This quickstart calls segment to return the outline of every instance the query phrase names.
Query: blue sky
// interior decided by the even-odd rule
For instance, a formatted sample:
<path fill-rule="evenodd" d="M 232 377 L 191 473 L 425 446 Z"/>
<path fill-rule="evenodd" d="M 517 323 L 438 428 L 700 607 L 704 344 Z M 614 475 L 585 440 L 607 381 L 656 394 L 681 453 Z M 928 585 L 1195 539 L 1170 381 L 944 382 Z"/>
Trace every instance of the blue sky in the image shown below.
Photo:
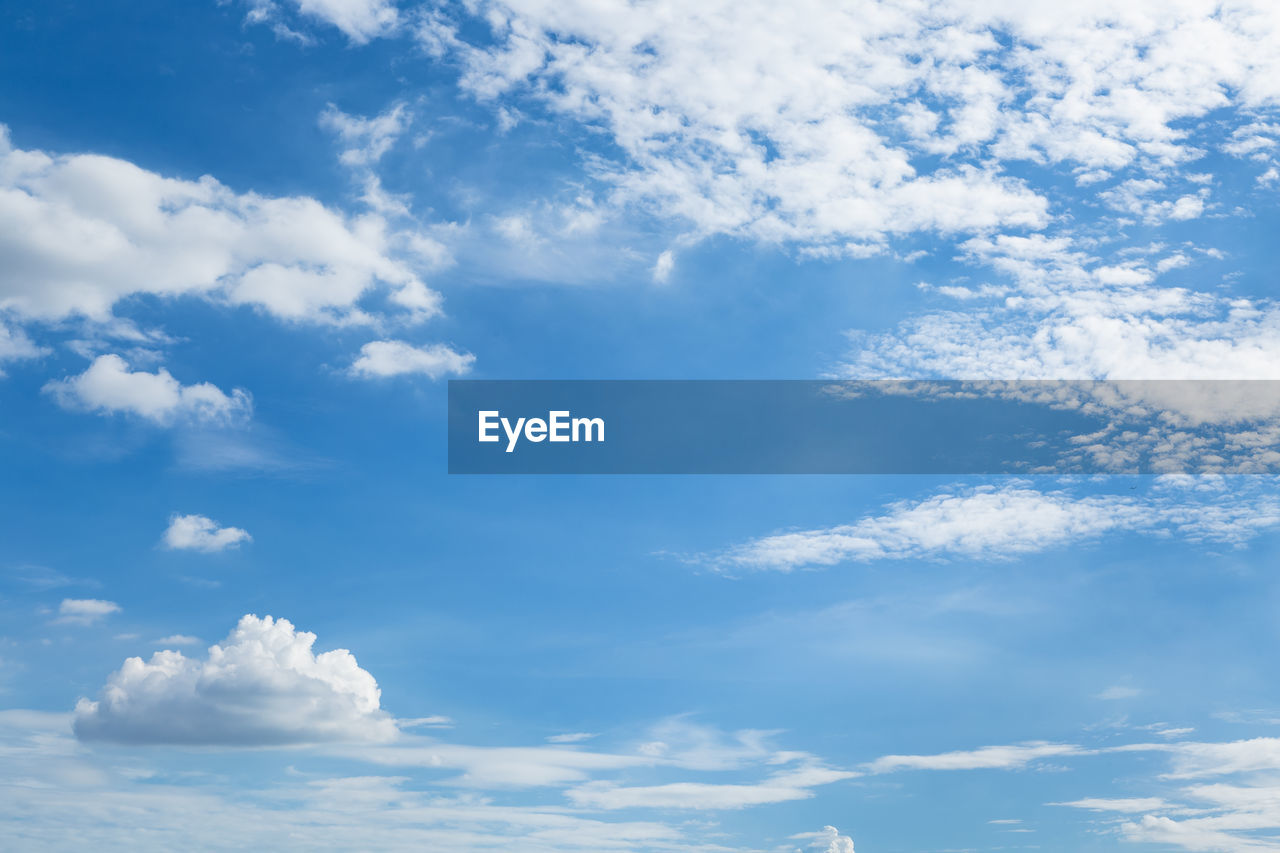
<path fill-rule="evenodd" d="M 1280 160 L 1280 12 L 1263 0 L 1041 4 L 970 0 L 790 4 L 481 0 L 451 6 L 377 0 L 230 0 L 181 4 L 14 0 L 0 18 L 0 631 L 0 846 L 17 849 L 296 849 L 590 851 L 1280 850 L 1280 694 L 1274 678 L 1280 497 L 1267 477 L 451 477 L 445 473 L 447 379 L 921 378 L 1002 379 L 1280 379 L 1280 308 L 1272 299 Z M 1231 435 L 1265 453 L 1278 436 L 1266 418 Z"/>

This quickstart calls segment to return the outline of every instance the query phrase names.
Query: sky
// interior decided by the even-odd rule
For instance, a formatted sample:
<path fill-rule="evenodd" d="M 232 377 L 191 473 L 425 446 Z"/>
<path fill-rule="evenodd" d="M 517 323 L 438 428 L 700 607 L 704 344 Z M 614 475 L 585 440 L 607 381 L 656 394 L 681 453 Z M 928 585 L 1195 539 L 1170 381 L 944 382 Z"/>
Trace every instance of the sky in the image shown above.
<path fill-rule="evenodd" d="M 1280 851 L 1280 691 L 1276 678 L 1280 497 L 1273 477 L 1229 471 L 1151 476 L 465 476 L 446 473 L 448 379 L 1280 379 L 1280 304 L 1273 299 L 1280 182 L 1280 6 L 1262 0 L 738 2 L 655 0 L 189 0 L 8 0 L 0 14 L 0 848 L 19 850 L 298 849 L 654 853 L 913 853 L 917 851 Z M 1279 434 L 1249 427 L 1227 438 L 1266 454 Z"/>

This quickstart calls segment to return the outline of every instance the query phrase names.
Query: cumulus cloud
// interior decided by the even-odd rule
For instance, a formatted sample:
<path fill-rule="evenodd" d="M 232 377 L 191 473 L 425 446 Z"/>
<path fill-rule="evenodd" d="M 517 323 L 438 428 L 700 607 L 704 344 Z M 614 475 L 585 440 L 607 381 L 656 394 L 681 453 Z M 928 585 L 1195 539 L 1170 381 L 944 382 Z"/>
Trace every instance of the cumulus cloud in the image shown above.
<path fill-rule="evenodd" d="M 370 323 L 374 318 L 359 304 L 369 293 L 382 289 L 405 321 L 418 321 L 439 312 L 438 297 L 428 290 L 407 259 L 413 234 L 396 231 L 377 213 L 348 217 L 308 197 L 272 197 L 234 191 L 208 176 L 193 181 L 162 176 L 120 159 L 95 155 L 58 155 L 12 147 L 7 129 L 0 127 L 0 254 L 8 260 L 0 272 L 0 307 L 22 318 L 54 321 L 76 316 L 105 321 L 118 301 L 141 293 L 162 297 L 194 296 L 234 305 L 249 305 L 283 320 L 326 323 Z"/>
<path fill-rule="evenodd" d="M 43 388 L 64 408 L 108 414 L 130 414 L 160 425 L 169 425 L 179 421 L 229 423 L 249 417 L 252 407 L 249 395 L 243 389 L 234 389 L 229 395 L 211 383 L 183 385 L 162 367 L 155 373 L 130 370 L 128 363 L 119 355 L 108 354 L 97 357 L 83 373 L 61 380 L 50 381 Z"/>
<path fill-rule="evenodd" d="M 388 741 L 397 735 L 392 718 L 380 709 L 380 691 L 372 675 L 360 668 L 353 654 L 343 649 L 314 653 L 315 634 L 296 630 L 288 620 L 245 615 L 224 642 L 210 647 L 204 659 L 189 658 L 174 650 L 157 651 L 148 661 L 133 656 L 109 677 L 97 700 L 81 699 L 75 709 L 75 732 L 80 739 L 140 744 L 197 744 L 249 746 L 354 741 Z"/>
<path fill-rule="evenodd" d="M 57 622 L 67 624 L 90 625 L 111 614 L 121 612 L 121 607 L 114 602 L 97 599 L 64 599 L 59 605 Z"/>
<path fill-rule="evenodd" d="M 170 517 L 170 522 L 163 535 L 163 543 L 168 549 L 183 550 L 194 550 L 210 553 L 236 547 L 252 538 L 247 531 L 236 527 L 220 527 L 217 522 L 200 515 L 185 515 L 175 514 Z"/>
<path fill-rule="evenodd" d="M 423 374 L 434 380 L 446 375 L 459 375 L 468 373 L 476 358 L 468 353 L 460 353 L 441 343 L 419 348 L 398 339 L 369 342 L 361 347 L 360 355 L 350 367 L 351 375 L 365 378 L 378 378 L 409 374 Z"/>

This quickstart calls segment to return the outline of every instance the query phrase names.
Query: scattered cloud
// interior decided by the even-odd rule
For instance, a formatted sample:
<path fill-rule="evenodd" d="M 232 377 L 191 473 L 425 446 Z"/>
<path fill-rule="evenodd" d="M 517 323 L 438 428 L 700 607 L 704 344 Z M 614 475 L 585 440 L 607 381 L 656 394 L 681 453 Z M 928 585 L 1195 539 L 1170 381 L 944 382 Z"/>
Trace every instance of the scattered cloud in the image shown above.
<path fill-rule="evenodd" d="M 170 522 L 163 535 L 162 541 L 166 548 L 177 550 L 193 550 L 211 553 L 237 547 L 242 543 L 253 539 L 246 530 L 235 527 L 223 527 L 211 519 L 200 515 L 183 515 L 174 513 L 170 518 Z"/>

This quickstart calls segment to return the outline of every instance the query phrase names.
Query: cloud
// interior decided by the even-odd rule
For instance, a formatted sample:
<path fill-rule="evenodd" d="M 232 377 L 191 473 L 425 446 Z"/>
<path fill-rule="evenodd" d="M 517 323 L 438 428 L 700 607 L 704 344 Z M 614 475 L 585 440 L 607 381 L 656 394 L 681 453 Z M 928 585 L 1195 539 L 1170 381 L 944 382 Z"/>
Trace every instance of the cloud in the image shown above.
<path fill-rule="evenodd" d="M 210 553 L 237 547 L 243 542 L 251 541 L 251 537 L 247 531 L 234 527 L 220 527 L 217 522 L 203 516 L 174 514 L 170 518 L 170 522 L 163 535 L 162 541 L 166 548 L 178 550 L 194 550 Z"/>
<path fill-rule="evenodd" d="M 306 37 L 288 28 L 280 19 L 283 15 L 282 5 L 305 17 L 331 25 L 343 32 L 353 44 L 364 44 L 375 38 L 387 36 L 395 32 L 401 21 L 396 5 L 388 0 L 285 0 L 281 3 L 274 0 L 245 0 L 251 6 L 248 19 L 252 23 L 273 23 L 278 36 L 306 41 Z"/>
<path fill-rule="evenodd" d="M 843 375 L 858 378 L 1073 379 L 1165 380 L 1280 379 L 1280 305 L 1274 301 L 1160 286 L 1152 282 L 1161 264 L 1186 255 L 1161 252 L 1129 261 L 1126 266 L 1105 264 L 1081 250 L 1071 238 L 1037 236 L 1030 238 L 1003 236 L 966 241 L 962 247 L 966 260 L 989 266 L 1008 280 L 1013 295 L 966 303 L 964 309 L 919 313 L 885 333 L 850 335 L 854 347 L 838 371 Z"/>
<path fill-rule="evenodd" d="M 658 257 L 652 269 L 652 276 L 654 281 L 660 284 L 667 283 L 674 268 L 675 262 L 674 253 L 670 250 L 665 250 Z"/>
<path fill-rule="evenodd" d="M 662 0 L 639 7 L 621 0 L 548 4 L 526 0 L 483 0 L 468 7 L 476 20 L 451 24 L 439 13 L 423 17 L 417 33 L 429 52 L 451 51 L 464 66 L 463 85 L 478 98 L 510 108 L 513 99 L 532 98 L 556 113 L 605 131 L 620 153 L 613 160 L 596 156 L 589 165 L 617 202 L 633 203 L 687 223 L 698 234 L 731 234 L 771 244 L 792 243 L 819 248 L 826 257 L 876 252 L 891 236 L 925 229 L 947 233 L 1042 227 L 1050 220 L 1048 200 L 1002 172 L 1010 161 L 1057 166 L 1095 182 L 1127 170 L 1137 176 L 1162 175 L 1206 153 L 1187 125 L 1215 110 L 1225 124 L 1249 125 L 1280 99 L 1275 51 L 1280 19 L 1264 0 L 1224 5 L 1137 0 L 1120 8 L 1103 4 L 1041 5 L 958 0 L 913 4 L 807 2 L 783 7 L 763 2 L 697 4 Z M 1161 216 L 1186 219 L 1202 212 L 1200 197 L 1169 185 L 1170 200 L 1148 200 Z M 489 33 L 468 41 L 478 22 Z"/>
<path fill-rule="evenodd" d="M 472 354 L 460 353 L 442 344 L 436 344 L 425 347 L 416 347 L 400 340 L 385 340 L 367 343 L 361 349 L 361 353 L 350 368 L 351 375 L 366 378 L 378 378 L 409 374 L 423 374 L 434 380 L 446 375 L 461 375 L 469 371 L 475 360 Z"/>
<path fill-rule="evenodd" d="M 885 773 L 903 770 L 934 770 L 1019 769 L 1045 758 L 1092 754 L 1091 751 L 1075 745 L 1044 742 L 1031 742 L 1026 744 L 989 746 L 973 750 L 959 751 L 929 755 L 890 755 L 879 758 L 865 766 L 869 773 Z"/>
<path fill-rule="evenodd" d="M 722 571 L 747 570 L 787 571 L 852 562 L 930 558 L 1007 559 L 1077 542 L 1094 540 L 1108 533 L 1134 532 L 1159 538 L 1175 533 L 1192 542 L 1212 542 L 1240 546 L 1262 532 L 1280 527 L 1280 507 L 1264 479 L 1241 478 L 1230 483 L 1220 478 L 1169 477 L 1157 481 L 1157 488 L 1141 498 L 1114 494 L 1075 495 L 1069 490 L 1040 490 L 1018 480 L 1002 486 L 955 487 L 916 501 L 903 500 L 886 505 L 882 514 L 867 516 L 852 524 L 782 533 L 758 538 L 722 551 L 684 558 Z"/>
<path fill-rule="evenodd" d="M 377 289 L 389 294 L 388 317 L 414 323 L 439 312 L 439 297 L 425 287 L 414 268 L 411 245 L 417 233 L 396 231 L 377 213 L 348 217 L 308 197 L 273 197 L 237 192 L 207 176 L 194 181 L 162 176 L 120 159 L 90 154 L 60 155 L 11 147 L 7 128 L 0 127 L 0 255 L 7 259 L 0 273 L 0 308 L 26 320 L 55 321 L 77 316 L 106 322 L 120 300 L 144 294 L 162 298 L 192 296 L 225 304 L 250 306 L 285 321 L 334 324 L 368 324 L 377 320 L 360 302 Z"/>
<path fill-rule="evenodd" d="M 373 118 L 363 118 L 347 114 L 330 105 L 321 116 L 321 125 L 336 133 L 341 140 L 349 146 L 340 156 L 341 162 L 349 166 L 367 166 L 376 163 L 391 147 L 403 132 L 411 117 L 405 103 L 397 103 L 383 113 Z"/>
<path fill-rule="evenodd" d="M 555 744 L 565 744 L 576 743 L 595 738 L 597 735 L 593 733 L 581 732 L 576 733 L 568 733 L 549 736 L 546 741 Z"/>
<path fill-rule="evenodd" d="M 840 834 L 836 827 L 826 825 L 821 831 L 814 833 L 803 833 L 792 836 L 793 839 L 810 841 L 806 849 L 823 853 L 855 853 L 852 838 Z"/>
<path fill-rule="evenodd" d="M 58 610 L 59 616 L 56 622 L 66 624 L 90 625 L 107 616 L 121 611 L 121 607 L 114 602 L 97 599 L 63 599 Z"/>
<path fill-rule="evenodd" d="M 68 850 L 103 849 L 128 836 L 133 850 L 218 849 L 324 849 L 454 853 L 517 849 L 524 853 L 723 853 L 754 850 L 755 844 L 732 845 L 716 830 L 652 819 L 607 820 L 539 802 L 521 803 L 497 802 L 470 792 L 451 793 L 432 788 L 428 779 L 371 774 L 321 775 L 281 768 L 269 755 L 256 767 L 249 784 L 227 786 L 220 782 L 224 756 L 208 750 L 187 751 L 181 758 L 181 772 L 173 773 L 161 755 L 132 749 L 124 762 L 117 751 L 92 749 L 73 738 L 70 715 L 17 710 L 0 711 L 0 784 L 7 792 L 0 800 L 0 822 L 43 849 Z M 140 816 L 145 816 L 145 838 L 138 838 Z"/>
<path fill-rule="evenodd" d="M 760 805 L 813 798 L 815 787 L 856 777 L 858 773 L 813 765 L 774 774 L 758 782 L 742 784 L 725 784 L 690 782 L 680 782 L 648 786 L 623 786 L 608 782 L 592 782 L 567 790 L 571 802 L 577 807 L 606 809 L 645 808 L 711 810 L 740 809 Z"/>
<path fill-rule="evenodd" d="M 0 365 L 7 361 L 13 361 L 37 358 L 46 353 L 45 349 L 37 345 L 19 328 L 7 326 L 4 322 L 0 322 Z M 6 374 L 0 369 L 0 379 Z"/>
<path fill-rule="evenodd" d="M 192 744 L 251 746 L 353 741 L 388 741 L 397 735 L 392 718 L 379 708 L 380 691 L 372 675 L 360 668 L 351 653 L 343 649 L 314 654 L 315 634 L 296 630 L 288 620 L 245 615 L 222 644 L 211 646 L 205 659 L 188 658 L 176 650 L 154 652 L 149 662 L 134 656 L 109 677 L 97 700 L 80 699 L 75 710 L 75 732 L 80 739 L 137 744 Z"/>
<path fill-rule="evenodd" d="M 211 383 L 183 385 L 162 367 L 155 373 L 130 370 L 127 362 L 119 355 L 110 354 L 97 357 L 84 373 L 61 380 L 50 381 L 43 387 L 63 408 L 109 414 L 130 414 L 160 425 L 170 425 L 179 421 L 214 423 L 228 423 L 247 418 L 253 408 L 248 393 L 241 389 L 234 389 L 229 395 Z"/>
<path fill-rule="evenodd" d="M 154 644 L 157 645 L 181 645 L 188 646 L 201 644 L 201 640 L 197 637 L 179 634 L 176 634 L 157 639 Z"/>
<path fill-rule="evenodd" d="M 1098 693 L 1095 698 L 1103 700 L 1124 700 L 1134 698 L 1142 694 L 1141 690 L 1130 686 L 1120 685 L 1113 685 Z"/>

